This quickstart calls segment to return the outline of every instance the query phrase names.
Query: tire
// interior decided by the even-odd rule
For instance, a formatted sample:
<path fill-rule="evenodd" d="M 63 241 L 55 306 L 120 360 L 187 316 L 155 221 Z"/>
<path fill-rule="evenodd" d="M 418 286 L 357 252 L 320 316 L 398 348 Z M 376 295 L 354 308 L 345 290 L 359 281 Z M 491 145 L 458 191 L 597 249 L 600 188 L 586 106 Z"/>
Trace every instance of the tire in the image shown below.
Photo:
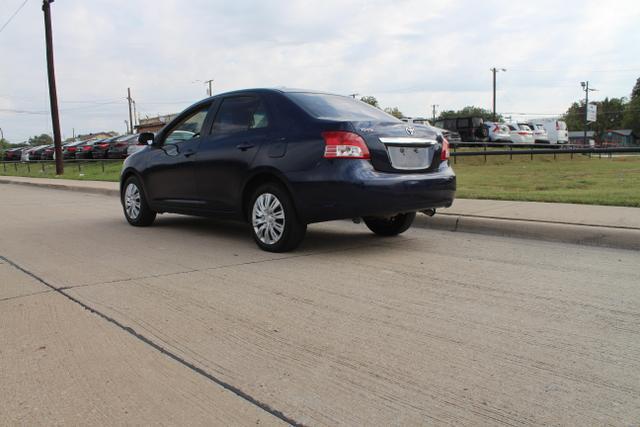
<path fill-rule="evenodd" d="M 257 188 L 250 199 L 247 215 L 255 242 L 261 249 L 271 252 L 286 252 L 295 249 L 302 241 L 306 232 L 307 225 L 300 221 L 289 193 L 280 185 L 273 183 L 267 183 Z"/>
<path fill-rule="evenodd" d="M 151 209 L 146 201 L 143 189 L 138 178 L 133 176 L 126 180 L 121 193 L 121 201 L 125 217 L 131 225 L 140 227 L 149 226 L 153 223 L 156 217 L 156 212 Z"/>
<path fill-rule="evenodd" d="M 395 236 L 404 232 L 410 228 L 415 218 L 416 214 L 414 211 L 409 213 L 403 213 L 388 217 L 367 217 L 363 218 L 366 225 L 371 231 L 380 236 Z"/>

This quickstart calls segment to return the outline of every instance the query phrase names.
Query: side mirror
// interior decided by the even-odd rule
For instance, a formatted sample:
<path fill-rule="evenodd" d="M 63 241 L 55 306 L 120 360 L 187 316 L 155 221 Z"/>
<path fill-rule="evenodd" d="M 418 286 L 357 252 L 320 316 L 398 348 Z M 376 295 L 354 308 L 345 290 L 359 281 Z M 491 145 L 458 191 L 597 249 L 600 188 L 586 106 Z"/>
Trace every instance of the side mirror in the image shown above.
<path fill-rule="evenodd" d="M 141 145 L 152 145 L 154 141 L 154 134 L 150 132 L 144 132 L 139 135 L 138 139 L 138 143 Z"/>

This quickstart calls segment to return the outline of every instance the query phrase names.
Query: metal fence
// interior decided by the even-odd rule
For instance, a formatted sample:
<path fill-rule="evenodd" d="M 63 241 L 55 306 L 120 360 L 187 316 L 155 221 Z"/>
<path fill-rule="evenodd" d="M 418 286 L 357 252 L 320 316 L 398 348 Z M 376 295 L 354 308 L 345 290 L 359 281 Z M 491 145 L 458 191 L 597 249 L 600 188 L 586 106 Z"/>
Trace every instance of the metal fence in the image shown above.
<path fill-rule="evenodd" d="M 582 154 L 590 156 L 597 155 L 601 158 L 604 155 L 610 158 L 615 154 L 631 154 L 635 153 L 640 154 L 640 146 L 634 147 L 586 147 L 583 145 L 555 145 L 498 143 L 480 142 L 461 142 L 457 143 L 450 143 L 451 153 L 454 163 L 456 163 L 458 157 L 484 157 L 485 163 L 488 156 L 509 156 L 510 160 L 515 156 L 528 155 L 532 161 L 535 155 L 553 155 L 555 160 L 559 154 L 569 155 L 572 160 L 576 154 Z M 476 150 L 465 150 L 469 148 L 476 148 Z M 459 151 L 462 147 L 465 151 Z"/>
<path fill-rule="evenodd" d="M 55 168 L 55 160 L 38 160 L 36 161 L 0 161 L 1 166 L 0 170 L 5 173 L 13 169 L 16 173 L 20 169 L 27 170 L 28 173 L 34 172 L 40 170 L 41 173 L 45 173 L 49 167 Z M 70 168 L 77 169 L 78 173 L 82 173 L 83 168 L 90 164 L 96 164 L 100 165 L 102 172 L 105 173 L 105 165 L 121 162 L 124 160 L 122 159 L 65 159 L 64 164 L 67 169 Z"/>

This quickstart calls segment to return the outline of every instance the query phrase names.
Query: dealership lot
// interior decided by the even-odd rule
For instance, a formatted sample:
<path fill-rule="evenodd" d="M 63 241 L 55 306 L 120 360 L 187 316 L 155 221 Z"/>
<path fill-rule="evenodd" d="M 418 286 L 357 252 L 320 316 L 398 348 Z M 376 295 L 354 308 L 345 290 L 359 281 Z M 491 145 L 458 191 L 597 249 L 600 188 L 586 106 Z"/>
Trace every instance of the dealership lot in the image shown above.
<path fill-rule="evenodd" d="M 308 425 L 453 423 L 478 424 L 631 424 L 640 418 L 640 301 L 638 252 L 438 231 L 415 227 L 397 239 L 378 239 L 362 226 L 340 221 L 310 226 L 307 238 L 297 252 L 275 255 L 258 250 L 243 225 L 167 215 L 148 229 L 133 229 L 126 224 L 116 197 L 0 184 L 0 257 L 0 392 L 3 396 L 0 423 L 124 423 L 249 424 L 299 423 Z"/>

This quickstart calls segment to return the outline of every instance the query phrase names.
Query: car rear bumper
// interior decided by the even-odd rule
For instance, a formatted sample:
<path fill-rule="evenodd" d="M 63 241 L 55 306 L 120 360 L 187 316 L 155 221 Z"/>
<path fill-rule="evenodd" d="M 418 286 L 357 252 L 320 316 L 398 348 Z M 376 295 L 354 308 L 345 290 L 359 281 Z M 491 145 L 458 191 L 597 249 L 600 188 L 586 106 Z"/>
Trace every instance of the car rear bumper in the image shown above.
<path fill-rule="evenodd" d="M 345 160 L 344 161 L 324 162 L 312 173 L 307 172 L 302 176 L 294 176 L 290 178 L 297 210 L 303 221 L 307 223 L 358 217 L 395 214 L 449 206 L 453 203 L 456 187 L 456 177 L 448 163 L 443 163 L 437 171 L 426 173 L 387 173 L 374 170 L 369 161 Z"/>

